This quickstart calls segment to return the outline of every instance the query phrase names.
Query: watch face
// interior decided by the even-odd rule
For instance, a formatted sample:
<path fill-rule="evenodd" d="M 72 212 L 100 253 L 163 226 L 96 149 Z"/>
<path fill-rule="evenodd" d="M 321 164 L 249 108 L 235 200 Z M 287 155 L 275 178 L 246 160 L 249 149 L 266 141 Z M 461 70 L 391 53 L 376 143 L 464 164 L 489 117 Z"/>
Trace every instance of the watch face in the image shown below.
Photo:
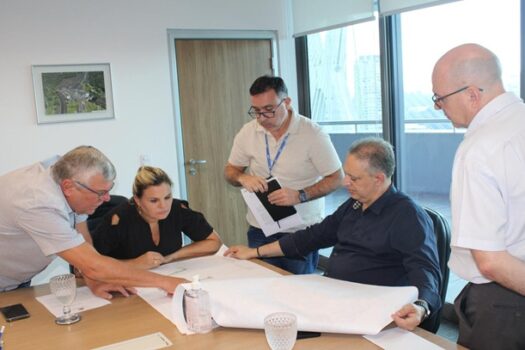
<path fill-rule="evenodd" d="M 414 302 L 414 304 L 419 306 L 423 308 L 425 311 L 425 317 L 428 317 L 430 315 L 430 311 L 427 303 L 425 302 L 427 301 L 418 300 Z"/>
<path fill-rule="evenodd" d="M 307 201 L 307 197 L 305 191 L 301 190 L 299 192 L 299 196 L 300 202 L 305 202 Z"/>

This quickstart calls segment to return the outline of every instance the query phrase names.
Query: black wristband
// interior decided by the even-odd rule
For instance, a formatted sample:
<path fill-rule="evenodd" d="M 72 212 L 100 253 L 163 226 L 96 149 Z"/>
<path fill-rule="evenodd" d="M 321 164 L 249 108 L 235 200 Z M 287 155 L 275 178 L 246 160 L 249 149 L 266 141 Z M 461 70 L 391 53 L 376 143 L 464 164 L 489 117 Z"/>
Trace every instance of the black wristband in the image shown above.
<path fill-rule="evenodd" d="M 259 258 L 263 257 L 260 255 L 259 248 L 259 247 L 256 248 L 257 257 Z"/>

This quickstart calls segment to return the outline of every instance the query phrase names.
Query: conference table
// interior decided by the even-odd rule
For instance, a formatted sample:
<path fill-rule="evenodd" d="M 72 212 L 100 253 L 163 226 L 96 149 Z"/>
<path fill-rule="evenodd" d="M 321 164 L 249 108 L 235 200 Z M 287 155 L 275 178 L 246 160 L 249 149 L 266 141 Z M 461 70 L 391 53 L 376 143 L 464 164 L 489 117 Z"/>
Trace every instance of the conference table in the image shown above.
<path fill-rule="evenodd" d="M 137 295 L 127 297 L 115 296 L 109 305 L 83 312 L 81 322 L 67 326 L 55 325 L 54 317 L 35 297 L 50 294 L 49 285 L 45 284 L 37 286 L 4 293 L 0 293 L 0 306 L 22 303 L 31 314 L 29 318 L 7 323 L 0 316 L 0 325 L 5 324 L 4 343 L 4 350 L 32 350 L 36 349 L 73 350 L 90 349 L 160 332 L 174 344 L 168 348 L 190 350 L 198 349 L 215 350 L 247 350 L 269 349 L 263 330 L 219 327 L 206 334 L 186 335 L 180 334 L 172 322 L 165 318 Z M 324 333 L 320 337 L 297 340 L 293 350 L 312 349 L 382 349 L 359 335 L 351 335 Z M 418 328 L 414 333 L 445 349 L 466 349 L 439 336 Z"/>

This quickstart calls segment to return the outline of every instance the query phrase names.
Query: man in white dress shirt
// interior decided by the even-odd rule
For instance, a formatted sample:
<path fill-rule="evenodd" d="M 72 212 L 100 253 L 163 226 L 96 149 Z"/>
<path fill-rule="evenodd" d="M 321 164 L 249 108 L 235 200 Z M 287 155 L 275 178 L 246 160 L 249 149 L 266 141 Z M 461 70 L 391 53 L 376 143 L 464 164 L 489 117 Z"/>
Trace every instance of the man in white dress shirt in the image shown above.
<path fill-rule="evenodd" d="M 32 277 L 44 269 L 58 255 L 81 271 L 88 286 L 96 295 L 106 298 L 111 298 L 110 291 L 119 291 L 125 295 L 129 294 L 126 287 L 140 286 L 161 288 L 171 293 L 183 279 L 166 276 L 132 268 L 120 261 L 98 254 L 91 244 L 91 240 L 85 220 L 101 204 L 110 198 L 109 192 L 113 186 L 116 173 L 113 165 L 106 156 L 94 147 L 80 146 L 70 151 L 56 161 L 41 162 L 15 170 L 0 177 L 0 292 L 29 286 Z"/>
<path fill-rule="evenodd" d="M 464 44 L 449 51 L 439 59 L 435 66 L 432 77 L 435 108 L 443 111 L 456 127 L 467 128 L 464 138 L 457 151 L 454 162 L 451 191 L 452 223 L 452 252 L 449 264 L 453 272 L 469 282 L 457 298 L 455 304 L 460 323 L 458 343 L 474 349 L 525 349 L 525 103 L 512 93 L 505 91 L 501 78 L 501 70 L 498 58 L 488 49 L 476 44 Z"/>

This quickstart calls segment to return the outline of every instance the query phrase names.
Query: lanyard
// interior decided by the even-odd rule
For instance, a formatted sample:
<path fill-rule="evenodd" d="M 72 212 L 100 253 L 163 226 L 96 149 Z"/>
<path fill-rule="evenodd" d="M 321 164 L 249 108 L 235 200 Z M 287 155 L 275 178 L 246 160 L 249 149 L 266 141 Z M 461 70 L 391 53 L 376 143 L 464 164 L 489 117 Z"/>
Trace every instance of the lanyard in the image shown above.
<path fill-rule="evenodd" d="M 271 160 L 269 146 L 268 140 L 268 136 L 266 133 L 265 136 L 266 150 L 266 154 L 267 162 L 269 170 L 269 175 L 271 178 L 272 174 L 272 170 L 280 155 L 286 144 L 288 138 L 290 134 L 288 133 L 284 138 L 280 146 L 279 147 L 277 152 L 273 161 Z"/>

